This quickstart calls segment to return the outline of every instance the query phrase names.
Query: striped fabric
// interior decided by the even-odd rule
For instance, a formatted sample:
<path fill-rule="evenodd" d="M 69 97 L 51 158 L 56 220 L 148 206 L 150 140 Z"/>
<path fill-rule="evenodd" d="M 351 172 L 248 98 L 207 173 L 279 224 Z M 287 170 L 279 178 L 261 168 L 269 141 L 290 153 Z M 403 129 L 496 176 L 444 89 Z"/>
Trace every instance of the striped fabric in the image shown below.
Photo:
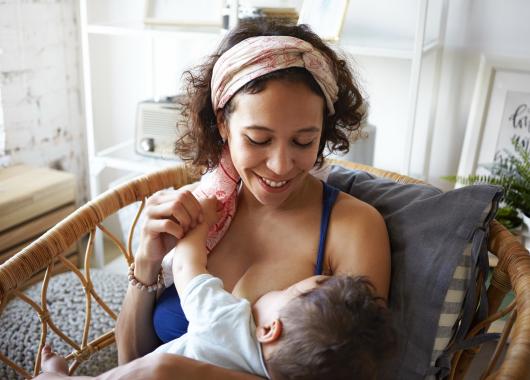
<path fill-rule="evenodd" d="M 462 318 L 462 306 L 471 275 L 473 262 L 471 253 L 472 245 L 470 241 L 465 248 L 462 256 L 455 270 L 448 290 L 445 297 L 444 302 L 438 323 L 438 327 L 431 358 L 431 365 L 434 366 L 436 362 L 451 341 L 456 330 L 457 322 Z M 483 212 L 481 220 L 485 220 L 493 205 L 489 205 Z"/>
<path fill-rule="evenodd" d="M 470 277 L 472 265 L 471 250 L 471 242 L 466 247 L 458 265 L 454 272 L 453 277 L 446 295 L 438 323 L 438 327 L 433 349 L 431 361 L 431 365 L 434 365 L 436 361 L 443 351 L 448 345 L 455 331 L 456 323 L 461 314 L 462 306 L 466 291 L 466 286 Z"/>

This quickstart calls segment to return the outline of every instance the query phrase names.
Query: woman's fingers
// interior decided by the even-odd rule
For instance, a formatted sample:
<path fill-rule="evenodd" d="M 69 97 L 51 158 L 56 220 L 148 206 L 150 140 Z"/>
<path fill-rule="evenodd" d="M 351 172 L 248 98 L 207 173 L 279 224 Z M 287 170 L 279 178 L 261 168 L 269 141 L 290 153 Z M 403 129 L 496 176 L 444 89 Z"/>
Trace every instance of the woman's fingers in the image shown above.
<path fill-rule="evenodd" d="M 182 200 L 181 204 L 185 209 L 188 214 L 191 218 L 193 223 L 193 227 L 198 223 L 202 222 L 203 213 L 202 212 L 202 208 L 199 202 L 191 192 L 185 191 L 182 195 Z"/>
<path fill-rule="evenodd" d="M 147 199 L 146 204 L 145 213 L 146 217 L 142 226 L 142 234 L 141 243 L 137 255 L 144 256 L 153 260 L 161 260 L 168 251 L 175 246 L 177 240 L 181 239 L 188 231 L 204 220 L 202 208 L 200 204 L 192 193 L 189 190 L 182 189 L 178 190 L 166 190 L 157 192 Z"/>
<path fill-rule="evenodd" d="M 171 235 L 180 240 L 184 235 L 185 231 L 181 225 L 169 219 L 151 219 L 146 221 L 143 227 L 145 232 L 152 235 L 159 235 L 163 233 L 166 233 Z"/>
<path fill-rule="evenodd" d="M 187 210 L 185 206 L 181 203 L 177 203 L 176 205 L 172 205 L 170 212 L 175 221 L 187 232 L 191 228 L 195 227 L 196 223 L 193 217 Z"/>
<path fill-rule="evenodd" d="M 190 191 L 166 191 L 164 192 L 158 192 L 148 199 L 147 207 L 146 210 L 148 217 L 161 219 L 162 218 L 168 218 L 172 217 L 187 230 L 191 227 L 192 229 L 199 221 L 199 223 L 203 221 L 203 216 L 202 209 L 200 204 Z"/>
<path fill-rule="evenodd" d="M 177 223 L 186 231 L 191 227 L 192 228 L 196 225 L 197 216 L 193 217 L 187 209 L 183 203 L 167 202 L 159 205 L 149 207 L 146 211 L 147 215 L 149 219 L 168 219 L 172 220 Z"/>

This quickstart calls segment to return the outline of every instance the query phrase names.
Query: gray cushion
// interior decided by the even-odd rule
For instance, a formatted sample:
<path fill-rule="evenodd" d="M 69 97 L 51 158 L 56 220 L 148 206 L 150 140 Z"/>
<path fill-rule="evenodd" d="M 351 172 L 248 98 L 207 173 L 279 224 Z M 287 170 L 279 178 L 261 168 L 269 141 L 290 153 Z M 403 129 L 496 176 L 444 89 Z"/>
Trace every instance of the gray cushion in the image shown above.
<path fill-rule="evenodd" d="M 457 267 L 479 228 L 487 228 L 495 210 L 502 193 L 500 187 L 486 185 L 470 186 L 444 193 L 433 187 L 422 185 L 399 184 L 387 179 L 377 178 L 365 172 L 349 170 L 334 165 L 329 175 L 328 183 L 372 205 L 383 215 L 390 237 L 392 270 L 389 303 L 399 337 L 398 351 L 386 368 L 387 376 L 392 379 L 421 380 L 432 371 L 431 359 L 441 313 L 445 298 Z M 471 255 L 472 259 L 485 252 L 472 252 L 480 246 L 474 243 Z M 469 278 L 464 287 L 469 288 Z"/>
<path fill-rule="evenodd" d="M 5 354 L 32 374 L 41 332 L 41 324 L 36 314 L 28 304 L 17 298 L 10 301 L 0 317 L 0 352 Z M 85 309 L 85 295 L 79 280 L 74 274 L 69 272 L 55 276 L 50 279 L 47 295 L 47 303 L 52 319 L 57 326 L 78 344 L 81 342 L 84 323 Z M 127 276 L 111 273 L 101 270 L 92 269 L 91 278 L 96 291 L 99 295 L 116 314 L 119 310 L 128 285 Z M 113 345 L 93 355 L 76 370 L 77 375 L 97 375 L 116 366 L 117 362 L 117 346 Z M 93 299 L 92 306 L 92 323 L 88 341 L 114 328 L 115 322 Z M 64 356 L 73 349 L 49 328 L 47 341 L 51 343 L 54 350 Z M 10 368 L 0 361 L 0 379 L 23 379 Z M 27 289 L 25 293 L 40 305 L 41 283 Z"/>

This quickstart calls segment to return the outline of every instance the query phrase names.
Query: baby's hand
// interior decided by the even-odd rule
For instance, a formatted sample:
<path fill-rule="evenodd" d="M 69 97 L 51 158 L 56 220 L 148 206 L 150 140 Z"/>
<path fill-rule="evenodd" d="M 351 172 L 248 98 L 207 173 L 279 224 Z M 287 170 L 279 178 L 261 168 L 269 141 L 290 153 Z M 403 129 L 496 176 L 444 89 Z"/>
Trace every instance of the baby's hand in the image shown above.
<path fill-rule="evenodd" d="M 212 226 L 218 221 L 220 216 L 220 212 L 222 205 L 215 197 L 211 197 L 206 199 L 199 201 L 203 211 L 204 219 L 208 226 Z"/>
<path fill-rule="evenodd" d="M 201 273 L 206 273 L 207 257 L 208 252 L 206 246 L 206 242 L 209 228 L 218 221 L 220 214 L 218 211 L 221 203 L 214 197 L 199 201 L 204 217 L 204 222 L 199 223 L 196 227 L 192 228 L 183 238 L 179 240 L 176 246 L 170 254 L 172 260 L 171 269 L 172 267 L 173 280 L 180 295 L 183 292 L 185 287 L 194 276 Z"/>

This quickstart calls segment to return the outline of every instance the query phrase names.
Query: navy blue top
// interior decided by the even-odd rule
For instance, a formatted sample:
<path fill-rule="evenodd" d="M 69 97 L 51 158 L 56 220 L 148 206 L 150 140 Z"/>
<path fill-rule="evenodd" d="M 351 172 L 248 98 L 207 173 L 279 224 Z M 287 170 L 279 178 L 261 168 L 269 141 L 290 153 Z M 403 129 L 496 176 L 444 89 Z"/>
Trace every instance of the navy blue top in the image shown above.
<path fill-rule="evenodd" d="M 188 323 L 181 306 L 179 297 L 174 285 L 166 288 L 156 303 L 153 314 L 153 321 L 155 332 L 163 343 L 165 343 L 179 337 L 187 332 Z M 324 182 L 323 183 L 323 205 L 321 219 L 319 245 L 317 255 L 317 260 L 314 272 L 315 275 L 322 274 L 325 245 L 331 210 L 340 191 Z"/>

